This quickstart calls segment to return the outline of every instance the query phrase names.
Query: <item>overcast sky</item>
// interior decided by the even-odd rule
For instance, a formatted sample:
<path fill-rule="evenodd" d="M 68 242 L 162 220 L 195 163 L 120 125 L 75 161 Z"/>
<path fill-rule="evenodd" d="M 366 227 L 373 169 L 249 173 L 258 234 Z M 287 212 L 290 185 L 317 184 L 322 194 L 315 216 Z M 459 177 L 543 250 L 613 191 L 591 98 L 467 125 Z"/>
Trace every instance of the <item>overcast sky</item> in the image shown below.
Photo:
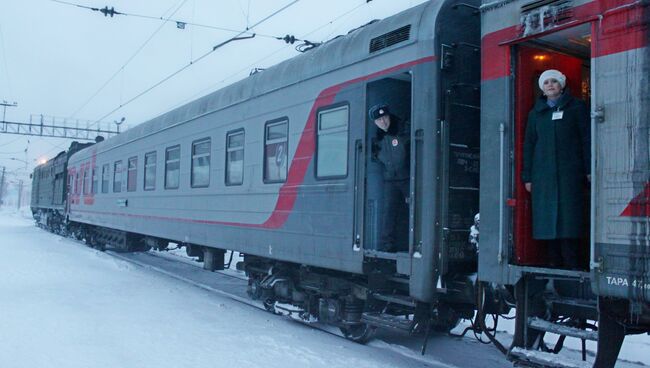
<path fill-rule="evenodd" d="M 265 36 L 282 36 L 289 34 L 315 42 L 325 41 L 375 19 L 381 19 L 418 4 L 425 0 L 332 0 L 259 0 L 83 0 L 66 2 L 96 8 L 113 7 L 117 11 L 129 14 L 106 17 L 98 12 L 49 0 L 0 0 L 0 101 L 17 102 L 18 106 L 6 109 L 6 121 L 28 122 L 31 114 L 111 122 L 126 117 L 125 125 L 134 126 L 178 106 L 246 77 L 254 67 L 265 68 L 298 54 L 294 47 Z M 0 134 L 0 165 L 20 175 L 25 171 L 24 159 L 28 162 L 27 173 L 32 171 L 37 159 L 52 157 L 69 145 L 71 140 Z M 238 34 L 209 27 L 244 30 L 289 4 L 293 4 L 253 29 L 258 35 L 253 39 L 232 43 L 212 53 L 139 98 L 116 111 L 111 112 L 134 97 L 205 54 L 218 44 Z M 169 18 L 190 23 L 183 29 L 179 29 L 176 23 L 140 17 L 135 15 Z"/>

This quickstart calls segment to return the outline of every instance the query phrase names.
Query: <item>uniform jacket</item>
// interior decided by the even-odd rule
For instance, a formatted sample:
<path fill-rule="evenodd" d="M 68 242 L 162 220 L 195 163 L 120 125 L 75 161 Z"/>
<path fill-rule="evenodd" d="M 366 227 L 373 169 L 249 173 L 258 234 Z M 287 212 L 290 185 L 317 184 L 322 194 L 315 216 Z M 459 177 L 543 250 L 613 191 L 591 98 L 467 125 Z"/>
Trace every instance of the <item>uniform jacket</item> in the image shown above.
<path fill-rule="evenodd" d="M 386 133 L 379 128 L 373 146 L 373 150 L 375 157 L 384 165 L 384 180 L 388 181 L 407 180 L 410 176 L 410 127 L 408 121 L 404 121 L 391 114 L 391 123 Z"/>
<path fill-rule="evenodd" d="M 552 108 L 547 105 L 546 97 L 541 97 L 529 114 L 524 143 L 524 167 L 522 173 L 523 183 L 531 182 L 533 231 L 533 238 L 540 239 L 579 238 L 583 235 L 584 189 L 587 176 L 590 172 L 590 121 L 588 109 L 584 103 L 565 92 L 560 98 L 556 107 Z M 552 120 L 553 112 L 562 111 L 562 119 Z"/>

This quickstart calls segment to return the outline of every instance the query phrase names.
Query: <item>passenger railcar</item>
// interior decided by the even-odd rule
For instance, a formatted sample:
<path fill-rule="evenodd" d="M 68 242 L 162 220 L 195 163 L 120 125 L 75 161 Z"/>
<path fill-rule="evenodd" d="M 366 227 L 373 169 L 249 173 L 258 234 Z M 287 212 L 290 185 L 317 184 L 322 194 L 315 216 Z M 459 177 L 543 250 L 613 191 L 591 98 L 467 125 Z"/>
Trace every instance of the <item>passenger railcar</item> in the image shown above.
<path fill-rule="evenodd" d="M 650 324 L 650 206 L 650 82 L 650 8 L 647 1 L 611 0 L 587 1 L 522 1 L 485 1 L 482 7 L 481 150 L 481 251 L 479 265 L 479 279 L 486 281 L 516 286 L 518 325 L 515 345 L 530 347 L 540 331 L 561 331 L 565 335 L 598 340 L 597 366 L 613 366 L 625 333 L 648 331 Z M 545 243 L 531 239 L 531 199 L 521 180 L 523 141 L 527 114 L 539 92 L 535 81 L 545 69 L 560 69 L 566 74 L 570 91 L 589 105 L 591 110 L 591 181 L 585 184 L 584 195 L 590 205 L 586 218 L 590 220 L 582 240 L 582 271 L 550 269 L 546 266 Z M 584 328 L 587 320 L 599 320 L 599 333 L 586 334 L 574 328 Z M 542 321 L 540 315 L 550 316 L 549 321 Z"/>
<path fill-rule="evenodd" d="M 249 294 L 271 309 L 280 308 L 337 325 L 348 338 L 365 341 L 376 326 L 410 331 L 449 330 L 462 318 L 476 318 L 475 328 L 486 334 L 513 359 L 529 359 L 516 348 L 544 349 L 543 332 L 553 332 L 563 336 L 553 349 L 559 351 L 566 336 L 599 340 L 597 366 L 613 366 L 625 333 L 648 331 L 650 324 L 648 181 L 649 87 L 648 2 L 624 0 L 566 0 L 461 2 L 434 0 L 352 31 L 310 51 L 176 109 L 103 142 L 58 157 L 35 170 L 35 178 L 53 166 L 64 164 L 67 184 L 61 222 L 67 230 L 96 247 L 112 246 L 124 250 L 165 249 L 170 242 L 181 244 L 210 270 L 222 268 L 225 249 L 245 254 L 241 266 L 249 277 Z M 589 232 L 584 235 L 584 271 L 546 268 L 544 245 L 531 239 L 530 199 L 520 179 L 525 118 L 537 91 L 535 81 L 541 71 L 553 67 L 566 71 L 571 89 L 592 106 L 592 181 L 583 194 L 590 199 Z M 384 251 L 378 246 L 382 221 L 382 171 L 371 150 L 377 127 L 367 119 L 368 107 L 386 102 L 397 116 L 410 122 L 410 193 L 403 227 L 397 230 L 405 251 Z M 485 315 L 503 313 L 517 305 L 517 330 L 512 349 L 503 348 L 484 324 Z M 481 205 L 480 254 L 467 236 Z M 32 206 L 36 217 L 50 210 L 37 194 Z M 44 180 L 34 180 L 34 193 L 41 193 Z"/>
<path fill-rule="evenodd" d="M 460 317 L 473 315 L 472 283 L 458 280 L 449 262 L 474 258 L 473 270 L 464 268 L 462 273 L 476 272 L 475 254 L 467 243 L 468 232 L 478 208 L 479 80 L 479 17 L 467 2 L 430 2 L 369 25 L 170 112 L 71 156 L 67 172 L 73 179 L 67 218 L 92 242 L 109 243 L 130 249 L 172 241 L 187 245 L 192 251 L 204 250 L 207 259 L 222 258 L 226 248 L 246 253 L 245 266 L 251 277 L 251 292 L 269 302 L 297 302 L 313 312 L 320 302 L 322 310 L 342 310 L 329 318 L 348 327 L 360 326 L 363 317 L 376 324 L 394 323 L 374 314 L 384 307 L 364 310 L 371 297 L 381 306 L 391 304 L 399 312 L 446 298 L 454 307 L 446 306 L 441 325 L 452 327 Z M 377 250 L 381 219 L 382 173 L 369 148 L 377 129 L 367 118 L 368 107 L 381 102 L 388 103 L 395 114 L 410 122 L 413 143 L 411 151 L 411 198 L 408 213 L 401 214 L 409 223 L 399 232 L 409 251 L 385 252 Z"/>

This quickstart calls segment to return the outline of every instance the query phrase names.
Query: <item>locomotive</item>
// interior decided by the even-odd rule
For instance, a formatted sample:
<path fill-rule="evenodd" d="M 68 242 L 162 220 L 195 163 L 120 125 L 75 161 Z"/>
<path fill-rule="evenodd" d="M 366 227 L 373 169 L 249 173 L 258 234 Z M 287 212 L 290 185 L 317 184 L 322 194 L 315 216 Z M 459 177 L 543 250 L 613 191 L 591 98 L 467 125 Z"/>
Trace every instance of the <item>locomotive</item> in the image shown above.
<path fill-rule="evenodd" d="M 526 349 L 549 349 L 541 339 L 547 331 L 561 336 L 553 350 L 559 351 L 566 336 L 599 341 L 595 366 L 613 366 L 625 334 L 650 330 L 649 162 L 650 101 L 648 29 L 648 1 L 615 0 L 465 1 L 428 1 L 381 21 L 375 21 L 281 63 L 96 144 L 74 145 L 33 172 L 32 211 L 40 226 L 76 237 L 99 249 L 108 246 L 124 251 L 165 250 L 170 242 L 185 245 L 188 255 L 199 256 L 207 270 L 223 269 L 226 249 L 245 255 L 237 267 L 247 272 L 249 295 L 273 311 L 281 309 L 338 326 L 347 338 L 363 343 L 377 327 L 413 332 L 449 331 L 464 317 L 513 359 L 529 359 Z M 590 105 L 592 116 L 592 181 L 583 194 L 590 200 L 589 231 L 582 239 L 585 270 L 565 270 L 546 267 L 544 245 L 531 237 L 530 198 L 521 181 L 523 133 L 536 91 L 536 76 L 549 67 L 565 70 L 572 90 Z M 383 193 L 382 167 L 371 151 L 377 127 L 368 120 L 367 110 L 380 103 L 391 105 L 391 111 L 411 124 L 409 199 L 397 232 L 402 248 L 388 251 L 380 247 Z M 484 320 L 505 313 L 516 306 L 516 333 L 512 348 L 506 349 L 494 338 Z M 480 207 L 480 249 L 467 239 Z"/>

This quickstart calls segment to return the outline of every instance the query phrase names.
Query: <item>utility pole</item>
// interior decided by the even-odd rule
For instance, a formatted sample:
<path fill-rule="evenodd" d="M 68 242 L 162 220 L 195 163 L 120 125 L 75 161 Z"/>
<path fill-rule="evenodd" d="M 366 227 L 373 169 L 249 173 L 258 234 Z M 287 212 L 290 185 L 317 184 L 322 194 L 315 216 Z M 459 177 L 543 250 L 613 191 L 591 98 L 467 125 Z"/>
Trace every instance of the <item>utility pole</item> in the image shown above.
<path fill-rule="evenodd" d="M 19 181 L 18 195 L 17 208 L 20 212 L 21 205 L 22 203 L 23 185 L 23 181 L 21 178 Z"/>
<path fill-rule="evenodd" d="M 10 103 L 5 100 L 3 100 L 0 104 L 0 106 L 3 106 L 3 116 L 2 120 L 3 124 L 3 130 L 6 130 L 5 121 L 6 123 L 6 108 L 9 107 L 15 107 L 17 106 L 17 102 Z"/>
<path fill-rule="evenodd" d="M 2 176 L 0 180 L 0 207 L 2 206 L 3 202 L 3 196 L 5 180 L 5 173 L 6 167 L 3 166 L 2 169 Z"/>

